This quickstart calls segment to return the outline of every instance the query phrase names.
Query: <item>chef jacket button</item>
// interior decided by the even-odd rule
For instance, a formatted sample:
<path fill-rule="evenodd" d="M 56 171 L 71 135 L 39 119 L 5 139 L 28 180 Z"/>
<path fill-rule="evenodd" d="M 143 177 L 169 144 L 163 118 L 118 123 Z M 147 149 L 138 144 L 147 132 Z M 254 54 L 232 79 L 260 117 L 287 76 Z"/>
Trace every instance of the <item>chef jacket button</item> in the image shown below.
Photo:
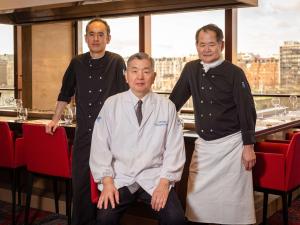
<path fill-rule="evenodd" d="M 200 100 L 200 103 L 203 104 L 205 102 L 202 100 Z"/>
<path fill-rule="evenodd" d="M 203 72 L 202 76 L 205 77 L 205 74 Z"/>
<path fill-rule="evenodd" d="M 90 127 L 89 129 L 88 129 L 90 133 L 92 130 Z"/>
<path fill-rule="evenodd" d="M 88 118 L 91 118 L 91 115 L 88 115 Z"/>
<path fill-rule="evenodd" d="M 200 114 L 201 117 L 203 117 L 203 114 Z"/>
<path fill-rule="evenodd" d="M 93 78 L 91 77 L 93 76 L 89 76 L 89 79 Z"/>
<path fill-rule="evenodd" d="M 201 132 L 203 133 L 204 131 L 202 128 Z"/>
<path fill-rule="evenodd" d="M 89 89 L 89 93 L 92 93 L 91 89 L 90 91 Z"/>
<path fill-rule="evenodd" d="M 92 103 L 87 104 L 90 106 L 92 106 Z"/>
<path fill-rule="evenodd" d="M 212 116 L 212 113 L 209 113 L 209 116 Z"/>
<path fill-rule="evenodd" d="M 92 67 L 92 64 L 91 64 L 88 66 Z"/>
<path fill-rule="evenodd" d="M 211 99 L 210 104 L 213 104 L 213 101 Z"/>
<path fill-rule="evenodd" d="M 102 103 L 100 100 L 99 104 L 101 105 Z"/>
<path fill-rule="evenodd" d="M 209 90 L 212 90 L 212 87 L 209 87 Z"/>
<path fill-rule="evenodd" d="M 102 92 L 102 89 L 99 89 L 99 92 Z"/>
<path fill-rule="evenodd" d="M 100 76 L 99 79 L 102 79 L 102 76 Z"/>
<path fill-rule="evenodd" d="M 201 89 L 204 90 L 204 86 L 202 86 Z"/>
<path fill-rule="evenodd" d="M 210 132 L 213 132 L 213 129 L 210 129 Z"/>
<path fill-rule="evenodd" d="M 213 75 L 210 77 L 215 78 L 215 76 Z"/>

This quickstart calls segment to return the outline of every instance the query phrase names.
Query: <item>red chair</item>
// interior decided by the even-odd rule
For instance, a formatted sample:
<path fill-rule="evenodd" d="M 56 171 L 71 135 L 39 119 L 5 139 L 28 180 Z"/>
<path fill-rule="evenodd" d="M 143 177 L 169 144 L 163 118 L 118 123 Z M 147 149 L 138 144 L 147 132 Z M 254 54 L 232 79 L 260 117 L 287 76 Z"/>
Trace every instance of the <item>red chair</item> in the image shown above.
<path fill-rule="evenodd" d="M 99 196 L 100 198 L 99 194 L 99 191 L 97 186 L 97 182 L 96 184 L 92 175 L 91 173 L 90 176 L 90 180 L 91 196 L 91 200 L 93 204 L 97 204 L 98 202 Z"/>
<path fill-rule="evenodd" d="M 0 167 L 7 168 L 11 170 L 11 176 L 12 208 L 12 225 L 16 224 L 15 212 L 16 210 L 16 186 L 20 187 L 21 186 L 16 184 L 19 182 L 20 176 L 20 169 L 25 166 L 25 157 L 24 152 L 22 146 L 23 144 L 20 138 L 14 141 L 14 136 L 12 131 L 11 131 L 7 122 L 0 122 Z M 21 205 L 21 192 L 19 188 L 18 194 L 19 192 L 18 197 L 19 205 Z"/>
<path fill-rule="evenodd" d="M 56 213 L 59 213 L 58 204 L 57 182 L 56 179 L 59 178 L 65 181 L 66 187 L 66 214 L 68 217 L 68 224 L 71 224 L 71 168 L 70 151 L 68 146 L 68 142 L 65 130 L 63 127 L 58 127 L 53 135 L 45 134 L 45 127 L 40 125 L 23 124 L 23 132 L 24 144 L 26 155 L 26 163 L 28 172 L 27 189 L 25 216 L 25 225 L 28 225 L 30 204 L 32 191 L 32 187 L 34 175 L 41 175 L 55 179 L 54 186 L 54 192 Z"/>
<path fill-rule="evenodd" d="M 253 170 L 254 187 L 256 191 L 264 192 L 263 215 L 263 224 L 266 224 L 267 219 L 268 193 L 279 195 L 282 197 L 283 217 L 284 225 L 288 225 L 288 202 L 287 198 L 292 192 L 294 190 L 300 186 L 300 178 L 299 174 L 300 170 L 300 133 L 295 133 L 292 138 L 291 143 L 269 142 L 261 142 L 256 145 L 256 164 Z"/>

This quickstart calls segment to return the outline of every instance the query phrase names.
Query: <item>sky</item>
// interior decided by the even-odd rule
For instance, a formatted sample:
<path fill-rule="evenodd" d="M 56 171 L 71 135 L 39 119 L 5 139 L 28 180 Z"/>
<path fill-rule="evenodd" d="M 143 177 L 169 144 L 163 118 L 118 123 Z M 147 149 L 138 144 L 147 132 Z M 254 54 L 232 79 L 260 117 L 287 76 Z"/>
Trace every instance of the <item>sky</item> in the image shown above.
<path fill-rule="evenodd" d="M 279 53 L 279 47 L 286 41 L 300 41 L 300 16 L 297 15 L 300 13 L 300 0 L 258 0 L 260 6 L 256 7 L 238 9 L 238 52 L 244 52 L 258 54 L 265 58 Z M 162 14 L 152 15 L 152 57 L 175 57 L 196 54 L 195 43 L 195 33 L 198 28 L 209 23 L 214 23 L 224 30 L 224 10 L 213 10 L 209 11 L 204 11 L 168 14 Z M 112 40 L 107 49 L 118 53 L 125 57 L 138 51 L 138 17 L 130 17 L 126 18 L 106 19 L 111 27 Z M 13 52 L 12 26 L 0 25 L 0 54 Z M 83 50 L 88 51 L 85 43 Z"/>

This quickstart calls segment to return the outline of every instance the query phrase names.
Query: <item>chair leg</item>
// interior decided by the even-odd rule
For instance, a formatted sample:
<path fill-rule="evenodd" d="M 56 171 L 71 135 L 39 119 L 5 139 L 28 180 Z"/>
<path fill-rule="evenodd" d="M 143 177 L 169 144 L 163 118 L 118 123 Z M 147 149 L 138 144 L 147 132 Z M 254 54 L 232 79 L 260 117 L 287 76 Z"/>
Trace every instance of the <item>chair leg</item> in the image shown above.
<path fill-rule="evenodd" d="M 264 192 L 263 203 L 263 220 L 262 224 L 265 225 L 267 224 L 267 219 L 268 203 L 268 193 L 266 192 Z"/>
<path fill-rule="evenodd" d="M 16 169 L 12 169 L 11 172 L 11 179 L 12 183 L 11 187 L 12 197 L 12 224 L 15 225 L 16 223 L 16 172 L 17 174 Z"/>
<path fill-rule="evenodd" d="M 288 195 L 288 207 L 290 207 L 292 202 L 292 193 L 291 191 Z"/>
<path fill-rule="evenodd" d="M 66 185 L 66 214 L 68 218 L 68 225 L 71 225 L 71 205 L 72 199 L 71 192 L 72 194 L 71 190 L 72 186 L 71 185 L 71 179 L 67 179 L 65 183 Z"/>
<path fill-rule="evenodd" d="M 28 171 L 27 180 L 27 186 L 26 195 L 26 199 L 25 214 L 24 225 L 28 225 L 29 224 L 29 220 L 30 206 L 32 190 L 33 180 L 33 174 L 29 172 Z"/>
<path fill-rule="evenodd" d="M 282 195 L 282 205 L 283 219 L 283 223 L 284 225 L 288 225 L 288 208 L 287 195 L 288 194 L 284 193 Z"/>
<path fill-rule="evenodd" d="M 18 193 L 18 206 L 21 207 L 21 192 L 22 194 L 21 180 L 20 176 L 21 170 L 19 169 L 17 169 L 16 178 L 16 186 L 18 190 L 17 189 Z"/>
<path fill-rule="evenodd" d="M 59 214 L 59 200 L 58 187 L 58 183 L 56 178 L 53 178 L 53 189 L 54 193 L 55 205 L 55 210 L 56 214 Z"/>

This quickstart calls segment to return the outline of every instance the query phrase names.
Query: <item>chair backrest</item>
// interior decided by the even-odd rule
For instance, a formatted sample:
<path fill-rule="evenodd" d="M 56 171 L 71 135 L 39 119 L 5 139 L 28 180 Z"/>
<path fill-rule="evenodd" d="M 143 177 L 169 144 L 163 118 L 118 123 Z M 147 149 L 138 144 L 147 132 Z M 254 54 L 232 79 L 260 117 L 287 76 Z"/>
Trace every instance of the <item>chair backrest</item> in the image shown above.
<path fill-rule="evenodd" d="M 0 122 L 0 167 L 6 167 L 11 168 L 13 167 L 14 157 L 14 142 L 12 133 L 7 122 Z"/>
<path fill-rule="evenodd" d="M 294 134 L 290 143 L 287 154 L 286 155 L 286 190 L 290 190 L 300 185 L 300 137 L 300 133 L 294 133 Z"/>
<path fill-rule="evenodd" d="M 47 134 L 45 131 L 45 127 L 41 125 L 29 124 L 23 124 L 23 129 L 24 145 L 25 149 L 27 170 L 33 172 L 47 175 L 54 176 L 69 178 L 71 177 L 71 169 L 69 153 L 68 144 L 66 133 L 64 127 L 58 127 L 53 135 Z"/>

